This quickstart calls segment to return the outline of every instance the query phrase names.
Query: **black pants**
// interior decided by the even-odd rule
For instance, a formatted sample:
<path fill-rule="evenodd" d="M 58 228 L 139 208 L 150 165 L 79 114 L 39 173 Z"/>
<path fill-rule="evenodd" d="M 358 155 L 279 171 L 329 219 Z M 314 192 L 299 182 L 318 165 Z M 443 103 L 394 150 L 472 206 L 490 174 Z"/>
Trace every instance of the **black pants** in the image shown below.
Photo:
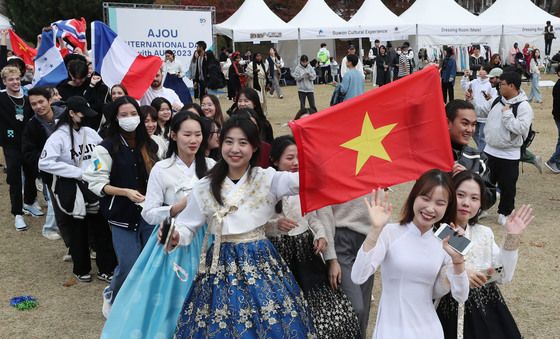
<path fill-rule="evenodd" d="M 205 81 L 200 81 L 194 82 L 194 92 L 195 98 L 198 98 L 201 103 L 203 98 L 205 94 L 206 96 L 206 85 Z"/>
<path fill-rule="evenodd" d="M 94 240 L 96 247 L 96 263 L 100 273 L 112 274 L 117 264 L 117 260 L 115 254 L 112 243 L 111 231 L 107 222 L 99 213 L 95 214 L 89 214 L 83 219 L 78 219 L 64 213 L 62 219 L 65 226 L 65 231 L 68 235 L 70 243 L 70 252 L 72 256 L 73 264 L 73 273 L 79 275 L 89 274 L 91 270 L 91 264 L 88 237 L 88 228 L 90 224 L 93 231 Z"/>
<path fill-rule="evenodd" d="M 498 207 L 498 213 L 507 216 L 512 212 L 515 207 L 516 185 L 519 175 L 519 160 L 512 160 L 497 158 L 486 153 L 488 159 L 487 164 L 490 169 L 490 179 L 492 183 L 497 184 L 497 186 L 500 190 L 500 201 Z"/>
<path fill-rule="evenodd" d="M 7 182 L 9 186 L 10 199 L 11 203 L 11 212 L 14 216 L 23 214 L 23 203 L 28 204 L 33 204 L 37 196 L 37 190 L 35 184 L 35 176 L 34 171 L 28 168 L 28 166 L 23 163 L 23 155 L 20 147 L 4 147 L 4 153 L 7 171 Z M 22 182 L 22 167 L 25 178 L 26 181 Z M 22 198 L 22 185 L 24 193 Z"/>
<path fill-rule="evenodd" d="M 331 69 L 330 65 L 326 66 L 321 66 L 321 78 L 323 83 L 328 83 L 332 81 Z"/>
<path fill-rule="evenodd" d="M 548 56 L 551 54 L 551 47 L 553 39 L 545 39 L 545 55 Z"/>
<path fill-rule="evenodd" d="M 305 103 L 306 97 L 309 102 L 310 109 L 316 111 L 315 101 L 313 92 L 304 92 L 298 91 L 298 93 L 300 104 L 300 110 L 306 109 L 305 108 Z"/>
<path fill-rule="evenodd" d="M 447 103 L 448 101 L 448 93 L 449 95 L 449 101 L 455 100 L 454 99 L 454 83 L 452 82 L 446 82 L 442 81 L 442 89 L 444 101 L 444 103 Z"/>

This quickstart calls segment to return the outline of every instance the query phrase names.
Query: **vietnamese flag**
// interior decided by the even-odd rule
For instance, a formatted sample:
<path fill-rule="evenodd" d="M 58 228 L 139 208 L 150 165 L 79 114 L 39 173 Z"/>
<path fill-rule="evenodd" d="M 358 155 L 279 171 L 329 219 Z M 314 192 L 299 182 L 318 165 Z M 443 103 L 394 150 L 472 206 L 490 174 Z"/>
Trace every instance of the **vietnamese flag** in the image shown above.
<path fill-rule="evenodd" d="M 301 208 L 304 213 L 312 211 L 328 205 L 349 201 L 370 192 L 373 188 L 386 187 L 417 179 L 421 174 L 430 169 L 437 168 L 446 171 L 452 171 L 453 160 L 450 140 L 444 106 L 439 73 L 436 67 L 432 66 L 399 80 L 307 117 L 290 123 L 298 148 Z"/>
<path fill-rule="evenodd" d="M 27 65 L 34 66 L 34 59 L 37 53 L 36 49 L 29 47 L 13 30 L 9 29 L 9 36 L 13 51 L 15 55 L 23 59 L 24 63 Z"/>

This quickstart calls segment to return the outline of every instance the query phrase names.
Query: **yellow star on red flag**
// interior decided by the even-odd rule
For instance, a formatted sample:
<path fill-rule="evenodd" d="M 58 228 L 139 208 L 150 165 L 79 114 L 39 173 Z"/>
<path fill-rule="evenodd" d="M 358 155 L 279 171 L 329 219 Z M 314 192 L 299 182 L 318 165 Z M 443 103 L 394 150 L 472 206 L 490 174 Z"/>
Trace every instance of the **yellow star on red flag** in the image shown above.
<path fill-rule="evenodd" d="M 387 161 L 391 161 L 391 158 L 382 143 L 383 140 L 397 124 L 397 123 L 387 125 L 377 128 L 374 127 L 366 111 L 362 126 L 361 134 L 358 136 L 340 145 L 342 147 L 358 152 L 355 175 L 356 173 L 357 176 L 364 165 L 370 157 L 376 157 Z"/>

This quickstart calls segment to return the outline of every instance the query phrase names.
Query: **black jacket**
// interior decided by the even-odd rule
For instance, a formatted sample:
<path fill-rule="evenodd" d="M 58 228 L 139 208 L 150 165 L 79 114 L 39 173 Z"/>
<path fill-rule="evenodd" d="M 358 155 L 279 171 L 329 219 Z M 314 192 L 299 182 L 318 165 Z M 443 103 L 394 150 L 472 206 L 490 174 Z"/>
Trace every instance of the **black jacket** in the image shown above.
<path fill-rule="evenodd" d="M 484 182 L 486 187 L 485 196 L 485 203 L 482 207 L 483 210 L 487 210 L 495 204 L 496 200 L 496 186 L 490 181 L 490 169 L 486 164 L 487 159 L 484 153 L 480 153 L 476 150 L 468 146 L 463 146 L 452 144 L 453 154 L 454 160 L 469 170 L 480 175 Z"/>
<path fill-rule="evenodd" d="M 0 92 L 0 146 L 21 148 L 22 136 L 24 128 L 28 121 L 34 115 L 26 95 L 22 98 L 12 98 L 8 96 L 7 92 Z M 23 104 L 23 117 L 20 121 L 16 117 L 16 108 L 14 102 L 17 104 Z"/>
<path fill-rule="evenodd" d="M 555 120 L 560 120 L 560 80 L 558 80 L 554 86 L 552 91 L 553 101 L 552 114 Z"/>
<path fill-rule="evenodd" d="M 34 171 L 35 177 L 38 177 L 38 163 L 44 146 L 48 137 L 44 128 L 34 115 L 29 121 L 23 131 L 22 146 L 23 158 L 24 162 L 30 170 Z"/>
<path fill-rule="evenodd" d="M 104 105 L 107 101 L 109 96 L 109 89 L 102 81 L 98 82 L 94 87 L 90 87 L 90 80 L 89 78 L 79 87 L 72 86 L 68 82 L 72 79 L 67 79 L 60 83 L 57 87 L 63 101 L 67 100 L 70 96 L 81 96 L 86 99 L 93 110 L 99 114 L 95 117 L 91 118 L 85 116 L 83 125 L 91 128 L 97 131 L 99 128 Z"/>

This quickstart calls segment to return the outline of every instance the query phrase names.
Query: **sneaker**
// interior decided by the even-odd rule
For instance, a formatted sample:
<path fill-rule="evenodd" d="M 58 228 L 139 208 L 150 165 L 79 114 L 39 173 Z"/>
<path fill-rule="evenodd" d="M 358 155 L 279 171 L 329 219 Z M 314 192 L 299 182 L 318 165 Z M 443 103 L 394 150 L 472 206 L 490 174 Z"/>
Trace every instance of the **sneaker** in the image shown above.
<path fill-rule="evenodd" d="M 556 163 L 549 161 L 548 161 L 543 164 L 549 169 L 549 170 L 556 174 L 560 173 L 560 169 Z"/>
<path fill-rule="evenodd" d="M 503 226 L 505 225 L 507 220 L 507 216 L 503 215 L 504 214 L 499 214 L 498 217 L 498 224 L 502 225 Z"/>
<path fill-rule="evenodd" d="M 76 279 L 81 282 L 91 282 L 92 280 L 92 278 L 90 274 L 80 275 L 75 274 Z"/>
<path fill-rule="evenodd" d="M 38 192 L 43 192 L 43 183 L 41 179 L 37 178 L 35 181 L 35 185 Z"/>
<path fill-rule="evenodd" d="M 489 214 L 488 213 L 486 210 L 483 210 L 479 216 L 478 219 L 482 219 L 488 217 Z"/>
<path fill-rule="evenodd" d="M 113 292 L 110 290 L 110 286 L 107 286 L 103 291 L 102 296 L 103 298 L 102 313 L 105 319 L 107 319 L 110 313 L 112 306 L 111 301 Z"/>
<path fill-rule="evenodd" d="M 42 232 L 43 237 L 44 237 L 50 240 L 57 240 L 61 239 L 61 237 L 57 232 L 53 231 L 45 231 L 47 232 Z"/>
<path fill-rule="evenodd" d="M 69 249 L 68 249 L 66 254 L 63 256 L 62 260 L 65 262 L 70 262 L 72 261 L 72 257 L 69 251 Z"/>
<path fill-rule="evenodd" d="M 106 274 L 108 273 L 102 273 L 100 272 L 96 274 L 98 280 L 104 281 L 110 283 L 111 283 L 113 276 L 113 274 L 112 273 Z"/>
<path fill-rule="evenodd" d="M 96 260 L 96 253 L 95 251 L 90 249 L 90 259 L 92 260 Z"/>
<path fill-rule="evenodd" d="M 44 212 L 42 212 L 41 208 L 38 203 L 37 201 L 31 205 L 25 204 L 23 204 L 23 209 L 24 213 L 32 215 L 33 217 L 37 217 L 45 215 L 44 214 Z"/>
<path fill-rule="evenodd" d="M 543 166 L 543 162 L 541 156 L 536 155 L 534 161 L 529 162 L 536 167 L 540 174 L 542 174 Z"/>
<path fill-rule="evenodd" d="M 28 227 L 23 217 L 23 215 L 16 215 L 15 218 L 15 227 L 17 231 L 25 231 L 29 228 Z"/>

